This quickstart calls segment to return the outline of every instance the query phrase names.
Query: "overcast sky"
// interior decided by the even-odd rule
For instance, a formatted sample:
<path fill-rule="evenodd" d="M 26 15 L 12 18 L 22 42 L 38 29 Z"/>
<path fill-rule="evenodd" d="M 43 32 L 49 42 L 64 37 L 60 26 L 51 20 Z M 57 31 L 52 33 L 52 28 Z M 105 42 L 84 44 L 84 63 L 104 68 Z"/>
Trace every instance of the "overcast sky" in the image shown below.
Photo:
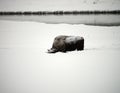
<path fill-rule="evenodd" d="M 120 3 L 119 4 L 120 0 L 0 0 L 0 11 L 19 11 L 23 10 L 23 11 L 27 10 L 31 11 L 32 10 L 37 10 L 35 11 L 42 10 L 78 10 L 87 9 L 85 10 L 92 9 L 114 9 L 119 8 L 120 10 L 120 5 L 119 7 Z M 93 4 L 94 3 L 96 4 Z"/>

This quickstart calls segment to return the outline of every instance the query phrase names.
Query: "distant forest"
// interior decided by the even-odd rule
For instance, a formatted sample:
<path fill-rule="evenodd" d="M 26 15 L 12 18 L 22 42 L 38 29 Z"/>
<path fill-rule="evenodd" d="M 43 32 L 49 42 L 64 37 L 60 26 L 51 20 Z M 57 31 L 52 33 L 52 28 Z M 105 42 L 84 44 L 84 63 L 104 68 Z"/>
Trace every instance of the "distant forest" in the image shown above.
<path fill-rule="evenodd" d="M 31 11 L 23 11 L 25 12 L 18 11 L 14 12 L 16 11 L 2 11 L 0 12 L 0 16 L 5 15 L 74 15 L 87 14 L 120 14 L 120 10 L 113 10 L 111 11 L 33 11 L 35 12 Z"/>

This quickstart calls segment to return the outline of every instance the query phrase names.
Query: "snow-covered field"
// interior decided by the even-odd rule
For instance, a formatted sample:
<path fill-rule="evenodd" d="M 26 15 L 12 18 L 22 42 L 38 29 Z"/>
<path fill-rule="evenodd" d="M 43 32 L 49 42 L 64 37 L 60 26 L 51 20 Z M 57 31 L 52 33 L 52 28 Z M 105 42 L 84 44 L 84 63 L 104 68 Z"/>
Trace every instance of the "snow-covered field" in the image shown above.
<path fill-rule="evenodd" d="M 0 23 L 0 93 L 120 93 L 120 36 L 120 26 L 109 27 L 95 26 L 78 25 L 62 24 L 48 24 L 33 22 L 7 21 L 1 20 Z M 46 53 L 47 49 L 51 48 L 53 41 L 54 37 L 58 35 L 79 35 L 85 38 L 85 51 L 76 51 L 65 53 L 57 52 L 59 53 L 51 54 Z"/>

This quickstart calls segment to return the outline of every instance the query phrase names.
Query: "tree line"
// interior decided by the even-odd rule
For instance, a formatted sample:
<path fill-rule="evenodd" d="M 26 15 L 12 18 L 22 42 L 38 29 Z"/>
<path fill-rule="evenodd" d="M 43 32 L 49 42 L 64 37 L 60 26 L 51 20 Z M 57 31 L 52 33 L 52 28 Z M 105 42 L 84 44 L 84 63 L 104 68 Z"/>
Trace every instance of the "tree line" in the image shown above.
<path fill-rule="evenodd" d="M 120 14 L 120 10 L 113 10 L 111 11 L 33 11 L 35 12 L 31 11 L 23 11 L 25 12 L 19 11 L 14 12 L 16 11 L 2 11 L 1 10 L 0 15 L 73 15 L 86 14 Z"/>

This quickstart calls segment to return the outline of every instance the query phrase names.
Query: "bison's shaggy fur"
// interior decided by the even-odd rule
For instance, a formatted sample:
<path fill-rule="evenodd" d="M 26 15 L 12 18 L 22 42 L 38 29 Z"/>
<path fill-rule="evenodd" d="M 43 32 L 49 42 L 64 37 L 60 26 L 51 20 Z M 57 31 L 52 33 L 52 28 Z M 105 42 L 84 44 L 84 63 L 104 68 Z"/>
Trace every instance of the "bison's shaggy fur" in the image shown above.
<path fill-rule="evenodd" d="M 55 53 L 60 51 L 61 52 L 72 51 L 77 49 L 78 50 L 84 50 L 84 38 L 79 36 L 69 36 L 62 35 L 55 37 L 51 50 L 50 48 L 48 51 L 48 53 Z"/>

